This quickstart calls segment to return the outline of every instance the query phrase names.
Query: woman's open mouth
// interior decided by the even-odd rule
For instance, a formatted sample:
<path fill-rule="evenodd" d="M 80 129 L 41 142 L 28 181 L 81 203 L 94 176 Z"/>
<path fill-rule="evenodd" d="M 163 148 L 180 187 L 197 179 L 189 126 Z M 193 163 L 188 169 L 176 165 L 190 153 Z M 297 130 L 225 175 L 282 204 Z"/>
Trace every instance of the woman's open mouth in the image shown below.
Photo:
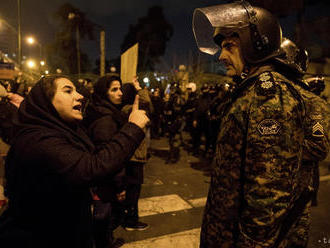
<path fill-rule="evenodd" d="M 73 109 L 76 110 L 80 111 L 81 113 L 82 105 L 80 104 L 73 106 Z"/>

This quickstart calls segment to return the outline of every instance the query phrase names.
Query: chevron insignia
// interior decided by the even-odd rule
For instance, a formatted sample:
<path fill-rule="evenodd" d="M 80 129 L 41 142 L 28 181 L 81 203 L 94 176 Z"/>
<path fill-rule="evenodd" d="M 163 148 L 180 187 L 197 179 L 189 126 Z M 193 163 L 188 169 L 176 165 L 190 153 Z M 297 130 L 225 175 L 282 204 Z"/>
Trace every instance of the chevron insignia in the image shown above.
<path fill-rule="evenodd" d="M 312 127 L 312 135 L 316 137 L 323 137 L 324 135 L 324 129 L 322 125 L 318 122 Z"/>

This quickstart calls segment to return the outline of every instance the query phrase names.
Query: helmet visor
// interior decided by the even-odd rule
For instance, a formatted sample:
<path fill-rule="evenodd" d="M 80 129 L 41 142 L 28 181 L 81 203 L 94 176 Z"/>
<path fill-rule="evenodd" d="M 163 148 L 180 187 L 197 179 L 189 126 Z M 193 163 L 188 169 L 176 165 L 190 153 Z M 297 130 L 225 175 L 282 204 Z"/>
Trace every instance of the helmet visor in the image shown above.
<path fill-rule="evenodd" d="M 219 39 L 215 44 L 214 37 L 220 34 L 224 37 L 228 37 L 234 33 L 239 29 L 245 27 L 249 25 L 249 21 L 247 11 L 240 1 L 235 3 L 225 4 L 202 8 L 198 8 L 194 10 L 193 17 L 193 31 L 196 42 L 198 47 L 200 51 L 208 54 L 213 55 L 219 51 Z"/>

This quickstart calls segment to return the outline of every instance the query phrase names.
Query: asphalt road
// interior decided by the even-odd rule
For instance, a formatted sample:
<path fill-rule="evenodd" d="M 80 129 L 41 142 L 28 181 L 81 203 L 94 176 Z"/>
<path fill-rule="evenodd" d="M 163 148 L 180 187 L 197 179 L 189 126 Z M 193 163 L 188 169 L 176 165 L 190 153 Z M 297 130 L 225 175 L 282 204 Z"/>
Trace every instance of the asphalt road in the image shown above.
<path fill-rule="evenodd" d="M 115 232 L 115 237 L 121 237 L 125 239 L 127 243 L 123 247 L 132 248 L 167 248 L 174 247 L 195 248 L 199 247 L 199 236 L 202 217 L 210 180 L 209 173 L 211 165 L 210 162 L 203 158 L 198 158 L 188 154 L 186 150 L 180 147 L 180 158 L 176 163 L 170 164 L 165 163 L 168 152 L 167 140 L 164 138 L 157 140 L 152 140 L 151 144 L 152 150 L 152 155 L 145 167 L 145 182 L 143 186 L 139 205 L 140 219 L 150 225 L 149 229 L 142 231 L 126 231 L 120 227 Z M 328 166 L 329 162 L 324 162 L 320 165 L 321 171 L 321 179 L 318 202 L 318 206 L 312 208 L 312 224 L 310 232 L 309 248 L 330 247 L 330 186 Z"/>

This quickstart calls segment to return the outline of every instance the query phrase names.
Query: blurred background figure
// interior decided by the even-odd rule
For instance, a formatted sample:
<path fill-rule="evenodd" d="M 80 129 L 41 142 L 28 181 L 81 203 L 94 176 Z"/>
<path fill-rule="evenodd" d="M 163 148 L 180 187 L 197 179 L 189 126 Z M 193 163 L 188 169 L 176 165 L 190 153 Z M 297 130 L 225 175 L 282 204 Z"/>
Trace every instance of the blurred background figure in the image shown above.
<path fill-rule="evenodd" d="M 162 99 L 160 88 L 156 87 L 154 90 L 151 94 L 151 101 L 153 106 L 155 106 L 154 109 L 153 113 L 151 115 L 151 138 L 158 139 L 159 139 L 160 135 L 161 128 L 161 124 L 163 108 L 163 97 Z"/>
<path fill-rule="evenodd" d="M 163 114 L 164 112 L 164 119 L 166 131 L 168 135 L 169 152 L 167 158 L 166 163 L 174 163 L 178 161 L 180 156 L 180 150 L 178 146 L 175 146 L 175 141 L 176 135 L 179 135 L 180 145 L 184 145 L 183 136 L 182 138 L 183 112 L 184 100 L 181 94 L 181 90 L 179 84 L 173 82 L 170 87 L 170 91 L 168 96 L 168 100 L 165 100 Z"/>
<path fill-rule="evenodd" d="M 185 124 L 185 129 L 189 134 L 190 138 L 189 142 L 189 146 L 192 146 L 192 142 L 194 135 L 194 129 L 193 125 L 194 115 L 196 109 L 197 101 L 197 97 L 196 84 L 193 82 L 189 82 L 191 83 L 187 84 L 186 91 L 186 99 L 185 104 L 183 108 L 184 112 Z M 188 148 L 189 152 L 193 151 L 191 147 Z"/>
<path fill-rule="evenodd" d="M 324 77 L 323 77 L 315 76 L 317 77 L 313 77 L 307 78 L 304 80 L 307 84 L 309 88 L 310 91 L 319 96 L 321 96 L 322 93 L 325 89 L 325 82 Z"/>
<path fill-rule="evenodd" d="M 209 83 L 204 83 L 200 89 L 201 93 L 197 100 L 196 104 L 196 108 L 194 114 L 193 121 L 192 126 L 193 124 L 193 154 L 196 156 L 200 155 L 200 149 L 202 138 L 203 137 L 205 142 L 204 145 L 204 150 L 202 155 L 204 156 L 208 153 L 210 146 L 210 137 L 211 135 L 209 127 L 209 121 L 208 112 L 211 101 L 211 98 L 209 93 L 210 87 Z"/>
<path fill-rule="evenodd" d="M 145 230 L 150 226 L 146 223 L 139 221 L 138 208 L 138 201 L 140 197 L 141 189 L 142 185 L 144 181 L 144 166 L 148 159 L 148 147 L 147 138 L 146 136 L 131 158 L 127 163 L 126 170 L 126 181 L 127 179 L 126 196 L 124 203 L 123 201 L 124 209 L 124 214 L 123 221 L 122 225 L 125 230 L 129 231 L 140 230 Z M 123 84 L 122 91 L 123 92 L 122 111 L 128 116 L 131 112 L 133 103 L 137 94 L 139 97 L 139 108 L 145 111 L 149 117 L 152 115 L 154 109 L 151 100 L 149 96 L 149 92 L 147 88 L 142 89 L 139 82 L 135 76 L 132 83 L 127 83 Z M 145 134 L 147 131 L 147 126 L 144 129 Z"/>

